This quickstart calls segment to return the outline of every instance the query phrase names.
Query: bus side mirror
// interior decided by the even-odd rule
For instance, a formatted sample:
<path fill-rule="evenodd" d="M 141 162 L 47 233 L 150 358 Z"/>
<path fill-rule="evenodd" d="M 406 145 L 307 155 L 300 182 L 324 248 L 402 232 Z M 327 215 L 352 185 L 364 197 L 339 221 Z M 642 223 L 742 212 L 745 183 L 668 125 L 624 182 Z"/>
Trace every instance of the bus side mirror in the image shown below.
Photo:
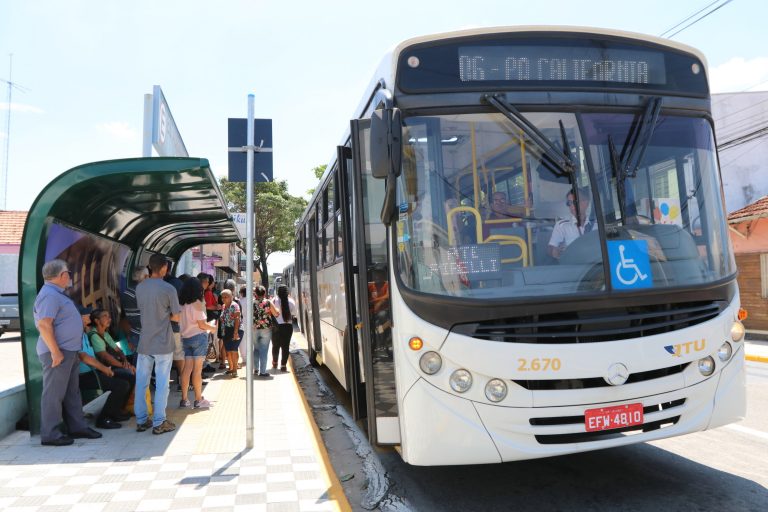
<path fill-rule="evenodd" d="M 388 178 L 391 169 L 397 177 L 400 173 L 401 153 L 402 149 L 401 142 L 401 115 L 399 109 L 379 109 L 372 112 L 370 130 L 370 155 L 372 176 L 379 179 Z"/>

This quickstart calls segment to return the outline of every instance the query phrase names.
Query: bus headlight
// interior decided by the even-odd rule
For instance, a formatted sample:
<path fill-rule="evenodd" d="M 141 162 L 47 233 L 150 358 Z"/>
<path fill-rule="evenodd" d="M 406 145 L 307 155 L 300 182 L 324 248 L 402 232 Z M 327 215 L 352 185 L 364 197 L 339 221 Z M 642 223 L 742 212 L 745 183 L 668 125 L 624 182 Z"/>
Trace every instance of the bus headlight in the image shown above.
<path fill-rule="evenodd" d="M 726 341 L 722 344 L 717 353 L 718 357 L 722 362 L 726 362 L 731 358 L 733 351 L 732 347 L 730 343 Z"/>
<path fill-rule="evenodd" d="M 500 402 L 506 397 L 507 393 L 507 387 L 505 383 L 500 379 L 494 379 L 490 380 L 485 387 L 485 394 L 486 398 L 492 402 Z"/>
<path fill-rule="evenodd" d="M 715 363 L 714 359 L 710 356 L 700 359 L 698 362 L 698 368 L 700 372 L 703 376 L 711 376 L 715 369 Z"/>
<path fill-rule="evenodd" d="M 449 381 L 451 388 L 458 393 L 463 393 L 470 389 L 472 382 L 472 377 L 471 373 L 467 370 L 463 369 L 458 369 L 451 374 Z"/>
<path fill-rule="evenodd" d="M 743 324 L 739 321 L 735 321 L 731 328 L 730 334 L 733 341 L 738 342 L 744 338 L 745 334 L 745 328 Z"/>
<path fill-rule="evenodd" d="M 437 352 L 432 351 L 428 351 L 422 355 L 419 361 L 419 365 L 422 371 L 428 375 L 432 375 L 438 372 L 442 365 L 442 360 L 440 356 Z"/>

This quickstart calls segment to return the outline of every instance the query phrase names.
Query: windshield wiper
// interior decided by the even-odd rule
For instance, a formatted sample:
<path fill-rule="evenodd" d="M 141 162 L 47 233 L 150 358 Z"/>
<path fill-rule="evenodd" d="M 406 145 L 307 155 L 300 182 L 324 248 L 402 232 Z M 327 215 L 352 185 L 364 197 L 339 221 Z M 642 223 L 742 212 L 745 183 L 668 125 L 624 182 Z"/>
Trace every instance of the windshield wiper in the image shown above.
<path fill-rule="evenodd" d="M 523 116 L 516 108 L 509 104 L 499 95 L 495 95 L 485 94 L 484 99 L 506 117 L 519 129 L 535 144 L 536 144 L 554 167 L 555 174 L 562 176 L 567 176 L 572 182 L 575 169 L 575 164 L 572 159 L 570 153 L 570 148 L 562 122 L 560 123 L 562 139 L 562 152 L 534 125 Z"/>
<path fill-rule="evenodd" d="M 634 140 L 631 140 L 623 152 L 624 157 L 621 162 L 621 170 L 625 178 L 627 177 L 634 178 L 640 165 L 649 144 L 658 121 L 661 108 L 661 98 L 655 97 L 650 100 L 646 106 L 645 110 L 638 123 L 633 135 L 635 135 Z"/>
<path fill-rule="evenodd" d="M 620 158 L 612 136 L 608 135 L 608 143 L 609 155 L 614 176 L 617 181 L 617 193 L 622 224 L 625 224 L 626 210 L 626 193 L 625 184 L 627 178 L 635 178 L 657 124 L 661 108 L 661 98 L 657 97 L 650 99 L 635 128 L 630 135 Z"/>

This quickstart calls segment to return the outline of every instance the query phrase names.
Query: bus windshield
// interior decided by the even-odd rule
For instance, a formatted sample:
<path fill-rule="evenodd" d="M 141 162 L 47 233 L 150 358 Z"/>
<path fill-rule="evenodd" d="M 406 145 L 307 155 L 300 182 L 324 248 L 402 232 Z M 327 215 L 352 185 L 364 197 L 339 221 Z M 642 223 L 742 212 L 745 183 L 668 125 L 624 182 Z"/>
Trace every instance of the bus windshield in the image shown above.
<path fill-rule="evenodd" d="M 395 230 L 397 270 L 404 284 L 417 292 L 472 298 L 537 297 L 703 285 L 731 276 L 736 271 L 726 234 L 712 126 L 704 118 L 663 115 L 650 117 L 642 112 L 590 113 L 526 112 L 522 114 L 551 144 L 532 139 L 500 112 L 406 117 L 403 123 L 403 165 L 398 181 L 398 216 Z M 566 173 L 551 156 L 556 148 L 571 165 Z M 638 156 L 629 168 L 623 167 L 628 155 Z"/>

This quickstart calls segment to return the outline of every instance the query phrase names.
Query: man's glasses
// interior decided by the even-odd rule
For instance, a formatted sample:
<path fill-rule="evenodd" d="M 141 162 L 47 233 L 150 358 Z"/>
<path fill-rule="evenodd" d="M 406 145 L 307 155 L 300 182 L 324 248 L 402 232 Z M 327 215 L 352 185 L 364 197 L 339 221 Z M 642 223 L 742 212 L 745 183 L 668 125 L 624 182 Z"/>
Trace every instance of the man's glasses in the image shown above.
<path fill-rule="evenodd" d="M 574 206 L 576 203 L 576 201 L 574 200 L 567 200 L 566 203 L 567 206 Z M 582 204 L 587 205 L 588 205 L 589 201 L 587 200 L 582 199 L 581 202 Z"/>
<path fill-rule="evenodd" d="M 65 270 L 60 273 L 60 275 L 66 274 L 65 273 L 69 275 L 69 277 L 72 277 L 72 272 L 68 270 Z"/>

